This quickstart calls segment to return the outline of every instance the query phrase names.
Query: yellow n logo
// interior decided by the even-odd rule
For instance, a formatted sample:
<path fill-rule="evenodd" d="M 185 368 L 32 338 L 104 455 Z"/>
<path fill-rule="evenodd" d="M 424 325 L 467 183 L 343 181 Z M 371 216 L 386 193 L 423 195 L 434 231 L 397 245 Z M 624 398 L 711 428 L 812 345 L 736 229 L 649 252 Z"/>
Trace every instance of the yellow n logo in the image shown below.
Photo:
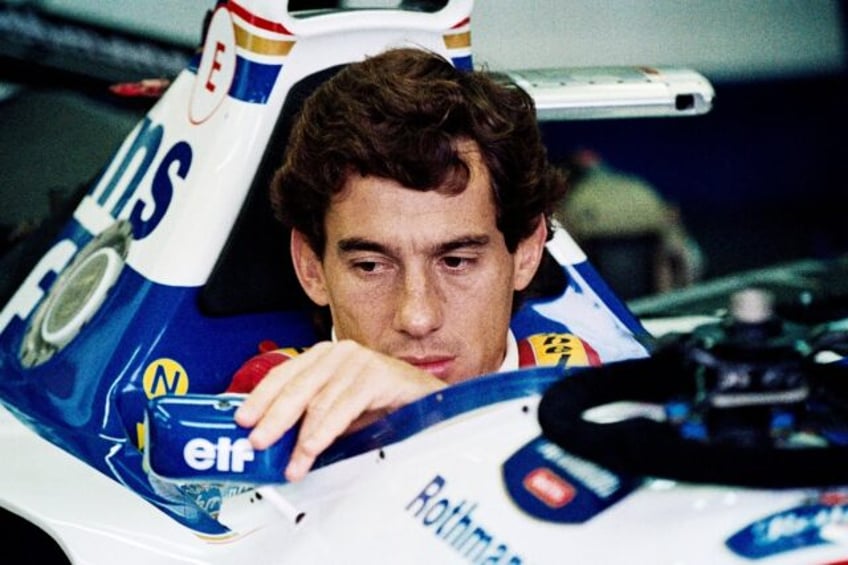
<path fill-rule="evenodd" d="M 186 394 L 188 387 L 188 377 L 185 370 L 180 363 L 172 359 L 166 358 L 161 358 L 148 365 L 144 372 L 142 382 L 145 393 L 148 398 L 152 398 L 167 394 L 175 394 L 179 395 Z"/>

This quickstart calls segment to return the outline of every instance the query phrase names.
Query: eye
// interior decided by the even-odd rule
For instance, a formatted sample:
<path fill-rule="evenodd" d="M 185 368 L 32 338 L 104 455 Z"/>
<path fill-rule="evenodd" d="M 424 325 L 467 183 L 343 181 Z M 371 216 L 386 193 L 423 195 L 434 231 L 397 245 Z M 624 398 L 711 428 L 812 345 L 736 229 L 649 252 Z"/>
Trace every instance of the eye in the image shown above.
<path fill-rule="evenodd" d="M 448 268 L 452 270 L 459 270 L 470 267 L 474 263 L 474 259 L 469 257 L 457 256 L 454 255 L 450 256 L 446 256 L 442 258 L 443 264 Z"/>
<path fill-rule="evenodd" d="M 387 274 L 392 269 L 394 264 L 392 261 L 382 257 L 366 256 L 368 257 L 359 257 L 351 258 L 349 262 L 349 268 L 355 273 L 360 276 L 370 277 Z"/>
<path fill-rule="evenodd" d="M 353 263 L 353 267 L 357 270 L 366 273 L 372 273 L 377 271 L 379 264 L 375 261 L 358 261 Z"/>

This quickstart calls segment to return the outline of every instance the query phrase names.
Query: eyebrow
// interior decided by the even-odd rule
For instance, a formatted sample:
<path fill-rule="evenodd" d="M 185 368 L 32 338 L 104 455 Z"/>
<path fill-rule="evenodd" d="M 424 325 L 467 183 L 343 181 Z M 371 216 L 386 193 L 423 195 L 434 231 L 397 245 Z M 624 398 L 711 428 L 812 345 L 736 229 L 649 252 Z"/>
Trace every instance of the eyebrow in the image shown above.
<path fill-rule="evenodd" d="M 467 235 L 458 238 L 437 244 L 433 249 L 433 255 L 442 255 L 459 249 L 476 248 L 480 248 L 486 246 L 490 241 L 489 235 Z M 351 237 L 339 241 L 337 247 L 342 253 L 359 252 L 374 252 L 389 256 L 395 255 L 389 247 L 383 244 L 363 238 L 357 237 Z"/>

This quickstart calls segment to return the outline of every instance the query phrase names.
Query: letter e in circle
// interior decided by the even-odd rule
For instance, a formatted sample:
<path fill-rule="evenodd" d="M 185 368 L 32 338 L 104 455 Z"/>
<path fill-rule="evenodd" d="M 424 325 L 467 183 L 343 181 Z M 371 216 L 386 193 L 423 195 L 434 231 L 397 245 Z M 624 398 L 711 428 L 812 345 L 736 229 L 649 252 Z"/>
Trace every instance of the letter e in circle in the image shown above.
<path fill-rule="evenodd" d="M 220 6 L 215 12 L 209 23 L 206 38 L 191 97 L 189 111 L 189 120 L 195 124 L 202 123 L 211 116 L 227 96 L 235 75 L 236 59 L 236 46 L 235 33 L 229 11 L 225 6 Z"/>

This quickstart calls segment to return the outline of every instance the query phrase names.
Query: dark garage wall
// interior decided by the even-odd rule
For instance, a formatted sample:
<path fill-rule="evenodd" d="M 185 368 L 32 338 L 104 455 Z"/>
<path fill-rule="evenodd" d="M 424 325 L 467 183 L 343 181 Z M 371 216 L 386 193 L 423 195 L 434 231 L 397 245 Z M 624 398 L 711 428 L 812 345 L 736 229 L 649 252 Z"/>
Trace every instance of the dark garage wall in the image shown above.
<path fill-rule="evenodd" d="M 709 276 L 718 276 L 743 268 L 755 267 L 800 257 L 831 255 L 848 249 L 848 221 L 844 201 L 848 190 L 848 109 L 848 82 L 844 75 L 715 84 L 716 98 L 713 110 L 707 115 L 689 118 L 643 119 L 545 124 L 544 132 L 552 158 L 559 159 L 580 146 L 598 150 L 612 166 L 643 176 L 668 198 L 679 205 L 685 221 L 707 255 Z"/>

